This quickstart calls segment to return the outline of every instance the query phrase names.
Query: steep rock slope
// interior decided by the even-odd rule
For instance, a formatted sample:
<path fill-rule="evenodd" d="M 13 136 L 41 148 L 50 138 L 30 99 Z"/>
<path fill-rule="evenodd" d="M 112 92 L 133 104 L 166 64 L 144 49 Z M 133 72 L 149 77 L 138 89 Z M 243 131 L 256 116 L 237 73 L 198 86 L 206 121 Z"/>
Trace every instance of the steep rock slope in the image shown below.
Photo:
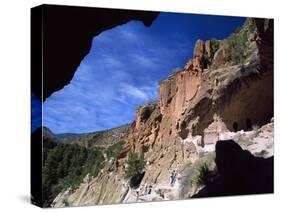
<path fill-rule="evenodd" d="M 182 71 L 173 74 L 166 79 L 160 82 L 159 100 L 152 105 L 147 105 L 137 110 L 136 120 L 129 135 L 125 150 L 133 149 L 137 151 L 144 150 L 146 154 L 146 159 L 150 162 L 144 180 L 154 183 L 162 178 L 167 178 L 167 172 L 174 168 L 179 169 L 182 165 L 196 157 L 196 146 L 204 147 L 208 144 L 214 144 L 218 139 L 218 133 L 225 131 L 237 131 L 243 129 L 248 130 L 254 125 L 262 125 L 268 123 L 273 116 L 273 72 L 272 59 L 273 53 L 272 42 L 272 20 L 248 19 L 241 29 L 224 40 L 196 41 L 193 58 L 189 60 Z M 196 143 L 182 143 L 188 136 L 196 137 Z"/>
<path fill-rule="evenodd" d="M 108 170 L 112 169 L 112 163 L 108 162 L 108 160 L 113 160 L 117 158 L 124 142 L 124 139 L 127 135 L 129 125 L 125 125 L 117 128 L 92 133 L 80 134 L 73 134 L 69 133 L 65 134 L 54 134 L 46 127 L 43 128 L 43 172 L 42 178 L 43 182 L 43 198 L 44 196 L 43 206 L 48 207 L 61 190 L 64 190 L 71 186 L 71 191 L 75 189 L 86 175 L 91 179 L 97 176 L 102 168 L 106 168 Z"/>

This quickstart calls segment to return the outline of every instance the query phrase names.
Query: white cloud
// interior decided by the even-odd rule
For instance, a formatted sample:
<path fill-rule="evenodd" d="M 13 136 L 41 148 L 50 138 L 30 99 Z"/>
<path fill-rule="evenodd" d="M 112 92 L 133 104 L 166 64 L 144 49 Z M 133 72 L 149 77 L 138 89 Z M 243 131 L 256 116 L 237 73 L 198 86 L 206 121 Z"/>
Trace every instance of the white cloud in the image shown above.
<path fill-rule="evenodd" d="M 120 86 L 120 90 L 121 92 L 129 95 L 133 97 L 138 99 L 147 100 L 149 97 L 146 93 L 139 88 L 136 87 L 132 85 L 126 83 L 122 83 Z"/>
<path fill-rule="evenodd" d="M 102 58 L 103 62 L 103 66 L 104 65 L 108 68 L 114 68 L 119 67 L 123 65 L 123 63 L 119 62 L 121 61 L 116 58 L 117 57 L 104 56 Z"/>
<path fill-rule="evenodd" d="M 133 32 L 123 28 L 123 29 L 119 31 L 119 33 L 122 39 L 123 39 L 130 42 L 138 42 L 140 40 L 138 36 L 138 35 Z"/>
<path fill-rule="evenodd" d="M 151 99 L 155 99 L 157 96 L 157 83 L 150 83 L 146 85 L 138 87 L 135 86 L 131 84 L 126 83 L 122 83 L 120 86 L 121 98 L 122 96 L 122 101 L 125 101 L 126 97 L 129 99 L 132 97 L 143 102 L 147 101 Z"/>
<path fill-rule="evenodd" d="M 132 60 L 135 62 L 136 66 L 141 67 L 148 68 L 152 68 L 152 69 L 157 67 L 158 65 L 159 60 L 155 58 L 146 56 L 147 55 L 141 54 L 136 53 L 131 55 Z M 146 70 L 145 68 L 144 70 Z"/>

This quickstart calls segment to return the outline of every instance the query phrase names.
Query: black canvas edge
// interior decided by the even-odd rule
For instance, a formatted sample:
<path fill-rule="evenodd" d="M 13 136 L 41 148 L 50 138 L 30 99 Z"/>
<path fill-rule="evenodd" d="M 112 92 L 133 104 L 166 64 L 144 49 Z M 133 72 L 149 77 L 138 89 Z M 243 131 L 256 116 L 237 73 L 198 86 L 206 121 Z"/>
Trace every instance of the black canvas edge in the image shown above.
<path fill-rule="evenodd" d="M 43 58 L 42 52 L 43 48 L 42 42 L 43 36 L 43 5 L 31 8 L 30 12 L 31 12 L 30 16 L 31 20 L 30 19 L 31 29 L 31 90 L 34 90 L 35 87 L 43 92 L 42 70 Z M 39 128 L 34 131 L 31 135 L 31 150 L 30 154 L 31 154 L 30 160 L 31 172 L 31 183 L 30 191 L 31 193 L 31 203 L 42 208 L 43 206 L 42 178 L 42 150 L 43 146 L 42 135 L 42 124 Z M 42 95 L 41 97 L 37 97 L 42 100 Z M 42 106 L 41 108 L 41 115 L 42 113 Z M 41 118 L 41 124 L 42 122 L 42 116 Z"/>

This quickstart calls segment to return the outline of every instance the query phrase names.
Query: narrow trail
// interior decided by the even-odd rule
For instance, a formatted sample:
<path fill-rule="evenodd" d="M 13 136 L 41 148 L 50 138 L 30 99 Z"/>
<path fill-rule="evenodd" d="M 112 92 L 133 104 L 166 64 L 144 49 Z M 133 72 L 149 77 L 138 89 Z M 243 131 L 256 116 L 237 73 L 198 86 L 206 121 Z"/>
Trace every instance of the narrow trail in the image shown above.
<path fill-rule="evenodd" d="M 192 170 L 189 166 L 180 174 L 178 176 L 174 184 L 172 186 L 169 181 L 169 180 L 162 181 L 162 182 L 156 185 L 152 185 L 151 193 L 149 194 L 146 193 L 142 190 L 138 188 L 139 189 L 130 189 L 125 198 L 123 202 L 144 202 L 151 201 L 170 200 L 174 200 L 184 198 L 186 198 L 185 194 L 191 189 L 190 184 L 190 179 L 192 174 Z M 138 191 L 139 195 L 136 195 Z M 166 177 L 169 178 L 169 176 Z"/>

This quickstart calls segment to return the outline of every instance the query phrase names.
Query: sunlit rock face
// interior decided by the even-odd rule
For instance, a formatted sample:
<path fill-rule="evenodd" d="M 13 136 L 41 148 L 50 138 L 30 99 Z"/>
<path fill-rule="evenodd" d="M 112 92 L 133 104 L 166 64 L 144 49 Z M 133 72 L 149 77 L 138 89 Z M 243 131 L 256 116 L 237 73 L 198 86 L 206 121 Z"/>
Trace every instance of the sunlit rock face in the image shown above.
<path fill-rule="evenodd" d="M 230 53 L 232 51 L 228 39 L 218 41 L 210 40 L 206 41 L 198 40 L 195 45 L 193 58 L 188 61 L 183 70 L 174 73 L 160 82 L 159 99 L 154 105 L 155 111 L 150 111 L 150 114 L 160 110 L 161 118 L 153 127 L 160 129 L 157 137 L 152 139 L 162 141 L 169 137 L 187 137 L 188 133 L 195 135 L 203 135 L 205 130 L 213 122 L 219 120 L 224 126 L 224 130 L 235 131 L 242 129 L 246 129 L 255 124 L 260 125 L 268 123 L 273 115 L 273 68 L 261 69 L 261 58 L 270 60 L 270 47 L 267 46 L 267 57 L 263 56 L 259 46 L 263 37 L 270 40 L 270 36 L 266 36 L 260 37 L 260 31 L 254 26 L 257 20 L 248 19 L 245 23 L 243 28 L 236 34 L 245 36 L 245 43 L 242 50 L 245 55 L 243 61 L 235 61 L 231 57 Z M 134 146 L 138 143 L 136 136 L 148 138 L 142 134 L 149 129 L 150 123 L 155 117 L 151 116 L 146 121 L 141 121 L 139 109 L 136 115 L 136 122 L 133 133 L 135 141 Z M 227 55 L 223 53 L 227 51 Z M 143 129 L 139 128 L 143 125 Z"/>
<path fill-rule="evenodd" d="M 214 150 L 214 145 L 219 139 L 221 134 L 227 132 L 234 132 L 242 130 L 250 130 L 255 125 L 261 126 L 269 122 L 273 115 L 273 70 L 271 65 L 263 66 L 263 59 L 270 63 L 273 52 L 272 45 L 260 47 L 265 43 L 272 44 L 272 31 L 268 28 L 266 32 L 262 31 L 257 26 L 261 19 L 247 19 L 242 29 L 224 40 L 198 40 L 195 44 L 193 56 L 186 64 L 182 70 L 171 74 L 168 78 L 160 81 L 159 96 L 158 101 L 142 107 L 148 107 L 150 111 L 146 119 L 142 120 L 142 110 L 138 109 L 136 115 L 136 121 L 133 125 L 124 150 L 128 151 L 133 148 L 137 151 L 144 150 L 146 158 L 149 162 L 143 182 L 159 182 L 167 177 L 172 169 L 178 169 L 189 161 L 194 161 L 201 147 L 209 151 Z M 240 58 L 233 53 L 232 40 L 241 37 L 245 41 L 237 51 L 244 55 Z M 265 25 L 270 25 L 267 20 L 263 20 Z M 194 142 L 182 142 L 191 140 Z M 261 42 L 264 38 L 266 41 Z"/>

